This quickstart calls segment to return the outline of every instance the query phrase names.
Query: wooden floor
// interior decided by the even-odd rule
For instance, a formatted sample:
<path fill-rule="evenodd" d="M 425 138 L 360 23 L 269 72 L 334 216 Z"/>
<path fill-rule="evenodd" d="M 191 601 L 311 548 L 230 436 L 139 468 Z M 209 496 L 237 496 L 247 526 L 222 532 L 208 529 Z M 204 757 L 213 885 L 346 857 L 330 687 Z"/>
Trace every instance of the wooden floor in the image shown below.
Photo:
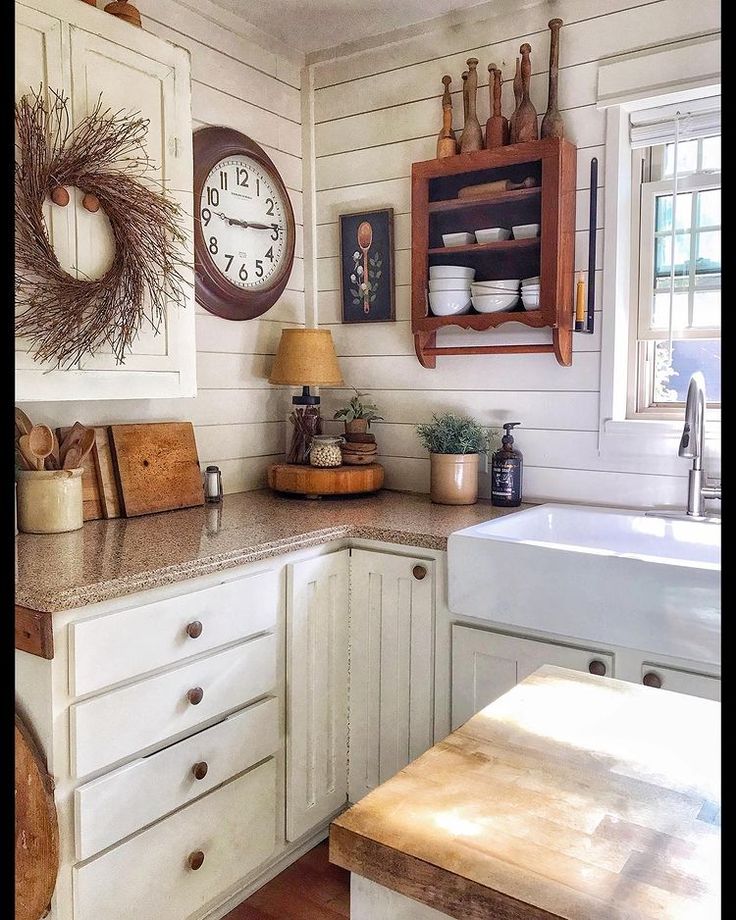
<path fill-rule="evenodd" d="M 227 915 L 223 920 L 349 920 L 349 872 L 328 862 L 328 842 L 324 841 L 307 853 Z"/>

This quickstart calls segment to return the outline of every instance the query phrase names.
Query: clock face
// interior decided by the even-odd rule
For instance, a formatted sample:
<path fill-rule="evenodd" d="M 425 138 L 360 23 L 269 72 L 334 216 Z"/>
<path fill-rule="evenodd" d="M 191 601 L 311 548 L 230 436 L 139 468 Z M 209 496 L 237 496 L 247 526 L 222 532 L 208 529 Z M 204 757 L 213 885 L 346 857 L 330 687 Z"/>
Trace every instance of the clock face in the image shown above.
<path fill-rule="evenodd" d="M 293 247 L 287 241 L 289 204 L 282 191 L 260 162 L 246 154 L 232 154 L 217 161 L 204 179 L 199 202 L 199 218 L 205 249 L 215 269 L 224 280 L 244 291 L 261 292 L 271 286 L 293 254 Z"/>

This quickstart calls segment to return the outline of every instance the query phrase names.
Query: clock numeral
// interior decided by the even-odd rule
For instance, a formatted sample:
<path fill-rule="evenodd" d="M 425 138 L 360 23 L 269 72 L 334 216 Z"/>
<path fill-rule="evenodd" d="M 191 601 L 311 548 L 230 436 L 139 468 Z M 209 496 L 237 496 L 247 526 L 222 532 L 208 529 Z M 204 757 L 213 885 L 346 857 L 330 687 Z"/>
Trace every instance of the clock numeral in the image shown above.
<path fill-rule="evenodd" d="M 227 173 L 223 171 L 220 171 L 220 188 L 224 190 L 228 190 L 228 180 Z"/>
<path fill-rule="evenodd" d="M 267 203 L 267 210 L 266 212 L 267 216 L 273 216 L 274 212 L 274 202 L 272 198 L 267 198 L 266 205 Z"/>
<path fill-rule="evenodd" d="M 258 177 L 256 177 L 256 194 L 259 198 L 260 194 L 260 181 Z"/>
<path fill-rule="evenodd" d="M 270 247 L 265 254 L 264 258 L 268 258 L 272 263 L 274 261 L 273 248 L 274 247 Z"/>
<path fill-rule="evenodd" d="M 263 265 L 262 260 L 256 260 L 255 264 L 256 266 L 255 273 L 258 278 L 262 278 L 264 273 L 263 269 Z"/>
<path fill-rule="evenodd" d="M 203 208 L 201 214 L 202 221 L 204 222 L 205 227 L 208 225 L 211 219 L 211 211 L 207 208 Z"/>
<path fill-rule="evenodd" d="M 213 206 L 219 206 L 219 191 L 215 188 L 207 187 L 207 201 L 208 205 Z"/>
<path fill-rule="evenodd" d="M 245 264 L 243 263 L 240 268 L 239 273 L 239 278 L 243 281 L 247 281 L 248 275 Z"/>
<path fill-rule="evenodd" d="M 225 258 L 228 260 L 225 269 L 226 272 L 228 272 L 234 258 L 234 256 L 229 254 L 225 254 Z"/>
<path fill-rule="evenodd" d="M 277 225 L 273 225 L 273 229 L 270 236 L 271 239 L 276 241 L 279 239 L 280 229 Z"/>
<path fill-rule="evenodd" d="M 248 187 L 248 183 L 249 175 L 247 169 L 243 167 L 238 166 L 236 169 L 237 173 L 237 185 L 244 187 Z"/>
<path fill-rule="evenodd" d="M 214 255 L 218 253 L 218 242 L 216 237 L 212 236 L 209 240 L 209 246 L 208 246 L 210 253 Z"/>

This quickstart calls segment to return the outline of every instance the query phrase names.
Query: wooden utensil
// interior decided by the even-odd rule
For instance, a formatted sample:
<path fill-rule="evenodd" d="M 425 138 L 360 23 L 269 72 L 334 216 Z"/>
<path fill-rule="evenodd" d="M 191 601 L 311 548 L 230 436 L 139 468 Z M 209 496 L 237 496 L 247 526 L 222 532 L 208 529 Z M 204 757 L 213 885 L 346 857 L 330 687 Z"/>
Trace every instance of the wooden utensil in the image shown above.
<path fill-rule="evenodd" d="M 367 221 L 362 221 L 357 228 L 357 239 L 358 245 L 363 255 L 363 283 L 368 283 L 368 254 L 372 241 L 372 225 Z M 363 305 L 364 313 L 368 313 L 370 309 L 370 291 L 366 288 L 363 298 Z"/>
<path fill-rule="evenodd" d="M 22 435 L 29 435 L 33 425 L 29 418 L 24 411 L 17 407 L 15 407 L 15 433 L 16 441 Z"/>
<path fill-rule="evenodd" d="M 509 124 L 509 142 L 513 144 L 517 142 L 516 127 L 517 114 L 523 98 L 523 85 L 521 73 L 521 60 L 517 56 L 515 67 L 515 74 L 513 80 L 513 91 L 515 99 L 515 108 L 511 116 Z"/>
<path fill-rule="evenodd" d="M 52 430 L 53 444 L 51 454 L 47 457 L 46 464 L 47 468 L 52 469 L 60 469 L 60 444 L 56 432 Z"/>
<path fill-rule="evenodd" d="M 18 441 L 17 447 L 18 451 L 26 463 L 29 470 L 39 470 L 38 459 L 31 449 L 29 441 L 29 435 L 21 435 Z"/>
<path fill-rule="evenodd" d="M 457 143 L 454 132 L 452 128 L 452 98 L 449 89 L 451 82 L 451 76 L 445 75 L 442 79 L 444 86 L 444 91 L 442 99 L 442 113 L 443 119 L 442 128 L 438 136 L 437 145 L 437 159 L 455 155 L 457 152 Z"/>
<path fill-rule="evenodd" d="M 489 95 L 491 115 L 486 122 L 485 147 L 490 149 L 509 144 L 509 127 L 508 120 L 501 114 L 501 70 L 492 62 L 488 65 L 489 77 Z"/>
<path fill-rule="evenodd" d="M 476 113 L 477 91 L 477 70 L 478 58 L 468 58 L 467 62 L 469 70 L 466 83 L 468 104 L 468 111 L 460 141 L 460 154 L 477 151 L 483 149 L 483 140 L 482 129 Z"/>
<path fill-rule="evenodd" d="M 105 517 L 97 469 L 95 446 L 80 463 L 83 469 L 82 482 L 83 517 L 84 521 L 101 519 Z M 59 441 L 63 441 L 70 430 L 69 426 L 56 429 Z M 96 435 L 97 429 L 94 429 Z"/>
<path fill-rule="evenodd" d="M 63 468 L 64 470 L 76 469 L 81 466 L 81 451 L 78 445 L 74 445 L 67 450 L 65 456 Z"/>
<path fill-rule="evenodd" d="M 60 463 L 62 468 L 68 468 L 66 464 L 66 455 L 68 450 L 72 447 L 77 445 L 81 440 L 86 429 L 78 420 L 70 428 L 66 429 L 67 433 L 60 445 Z"/>
<path fill-rule="evenodd" d="M 530 58 L 531 47 L 527 42 L 520 46 L 521 60 L 521 72 L 523 91 L 522 100 L 518 110 L 515 122 L 516 142 L 521 143 L 537 140 L 539 135 L 536 110 L 533 105 L 530 98 L 531 65 Z"/>
<path fill-rule="evenodd" d="M 528 177 L 520 182 L 516 182 L 506 179 L 466 186 L 459 190 L 457 197 L 460 198 L 484 197 L 509 191 L 535 187 L 539 184 L 534 177 Z"/>
<path fill-rule="evenodd" d="M 95 441 L 95 432 L 93 428 L 86 428 L 77 446 L 79 451 L 79 464 L 81 464 L 93 448 Z"/>
<path fill-rule="evenodd" d="M 191 422 L 163 422 L 144 424 L 113 425 L 109 428 L 123 511 L 126 517 L 179 508 L 204 505 L 204 493 L 193 428 Z"/>
<path fill-rule="evenodd" d="M 30 452 L 36 457 L 37 469 L 43 470 L 45 465 L 45 459 L 53 451 L 53 433 L 48 426 L 42 425 L 34 425 L 31 430 L 30 434 L 27 436 Z"/>
<path fill-rule="evenodd" d="M 461 76 L 463 84 L 462 92 L 463 96 L 463 126 L 467 120 L 468 114 L 468 92 L 467 81 L 469 73 L 468 71 L 464 71 Z"/>
<path fill-rule="evenodd" d="M 551 32 L 550 41 L 550 60 L 548 98 L 548 107 L 541 124 L 541 137 L 564 137 L 563 119 L 558 107 L 558 69 L 559 47 L 559 31 L 564 22 L 560 18 L 550 19 L 548 26 Z"/>

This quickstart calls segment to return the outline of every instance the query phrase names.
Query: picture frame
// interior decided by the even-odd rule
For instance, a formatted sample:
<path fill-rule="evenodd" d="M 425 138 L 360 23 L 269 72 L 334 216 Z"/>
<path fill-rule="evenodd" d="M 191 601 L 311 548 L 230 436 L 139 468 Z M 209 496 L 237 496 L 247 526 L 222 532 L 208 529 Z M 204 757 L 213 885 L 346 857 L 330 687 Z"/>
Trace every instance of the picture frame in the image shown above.
<path fill-rule="evenodd" d="M 339 216 L 340 236 L 340 266 L 342 313 L 342 323 L 366 323 L 395 321 L 395 281 L 393 239 L 393 207 L 374 210 L 345 213 Z"/>

